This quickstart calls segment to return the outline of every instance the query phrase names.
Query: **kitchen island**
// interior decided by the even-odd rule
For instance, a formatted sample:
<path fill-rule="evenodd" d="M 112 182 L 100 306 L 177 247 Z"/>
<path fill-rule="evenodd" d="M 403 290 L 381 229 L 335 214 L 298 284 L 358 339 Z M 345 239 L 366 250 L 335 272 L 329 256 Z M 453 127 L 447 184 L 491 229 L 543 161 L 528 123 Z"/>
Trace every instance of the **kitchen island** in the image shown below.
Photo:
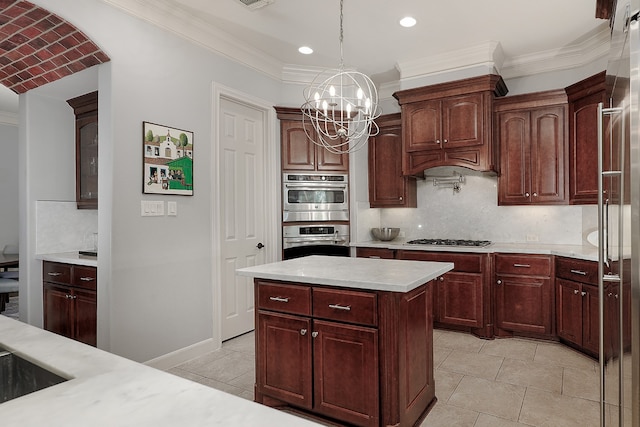
<path fill-rule="evenodd" d="M 256 313 L 256 374 L 255 401 L 271 406 L 287 406 L 320 416 L 359 426 L 412 426 L 420 423 L 435 402 L 435 388 L 433 375 L 432 309 L 431 281 L 454 268 L 452 263 L 317 256 L 311 256 L 236 270 L 238 274 L 254 278 Z"/>
<path fill-rule="evenodd" d="M 0 315 L 0 346 L 68 380 L 67 381 L 0 404 L 0 425 L 5 426 L 52 426 L 77 427 L 150 426 L 208 426 L 212 425 L 235 426 L 313 426 L 317 424 L 176 376 L 63 337 Z"/>

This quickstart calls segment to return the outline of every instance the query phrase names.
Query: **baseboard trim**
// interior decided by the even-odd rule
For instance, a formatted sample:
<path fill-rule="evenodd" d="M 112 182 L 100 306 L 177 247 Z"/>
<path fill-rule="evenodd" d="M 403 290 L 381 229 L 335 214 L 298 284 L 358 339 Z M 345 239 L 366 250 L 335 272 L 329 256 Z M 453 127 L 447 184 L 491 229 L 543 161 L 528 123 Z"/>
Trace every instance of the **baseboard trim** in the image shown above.
<path fill-rule="evenodd" d="M 213 339 L 208 339 L 177 350 L 142 363 L 148 366 L 165 371 L 190 360 L 221 348 L 220 346 L 217 346 Z"/>

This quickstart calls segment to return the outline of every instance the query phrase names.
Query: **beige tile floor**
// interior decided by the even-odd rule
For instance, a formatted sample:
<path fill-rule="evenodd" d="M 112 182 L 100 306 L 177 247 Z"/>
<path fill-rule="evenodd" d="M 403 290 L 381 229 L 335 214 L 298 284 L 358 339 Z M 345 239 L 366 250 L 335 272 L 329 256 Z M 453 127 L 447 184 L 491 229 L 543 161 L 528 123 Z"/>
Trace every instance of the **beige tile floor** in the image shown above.
<path fill-rule="evenodd" d="M 483 340 L 468 334 L 439 330 L 434 330 L 434 360 L 437 402 L 423 423 L 423 427 L 514 427 L 523 426 L 566 427 L 577 426 L 582 427 L 599 426 L 598 383 L 598 365 L 596 361 L 561 344 L 514 338 L 507 339 Z M 249 333 L 224 343 L 221 349 L 170 369 L 170 373 L 252 400 L 255 377 L 254 356 L 254 333 Z"/>

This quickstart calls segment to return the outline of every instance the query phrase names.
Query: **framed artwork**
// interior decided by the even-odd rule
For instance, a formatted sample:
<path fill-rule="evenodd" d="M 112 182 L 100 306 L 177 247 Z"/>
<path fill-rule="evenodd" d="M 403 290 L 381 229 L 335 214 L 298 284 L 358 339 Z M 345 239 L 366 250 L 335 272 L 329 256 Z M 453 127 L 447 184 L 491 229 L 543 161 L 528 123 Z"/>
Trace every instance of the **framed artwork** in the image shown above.
<path fill-rule="evenodd" d="M 143 122 L 143 194 L 152 194 L 183 195 L 189 196 L 193 195 L 193 132 L 147 122 Z"/>

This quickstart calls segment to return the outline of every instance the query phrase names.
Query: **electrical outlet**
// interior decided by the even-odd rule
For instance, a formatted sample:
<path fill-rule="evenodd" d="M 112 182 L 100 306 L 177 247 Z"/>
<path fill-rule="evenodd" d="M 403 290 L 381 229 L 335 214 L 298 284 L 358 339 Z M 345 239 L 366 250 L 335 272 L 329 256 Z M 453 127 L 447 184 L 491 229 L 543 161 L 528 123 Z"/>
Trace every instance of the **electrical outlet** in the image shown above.
<path fill-rule="evenodd" d="M 539 239 L 537 234 L 527 234 L 526 237 L 526 241 L 529 242 L 537 242 Z"/>

